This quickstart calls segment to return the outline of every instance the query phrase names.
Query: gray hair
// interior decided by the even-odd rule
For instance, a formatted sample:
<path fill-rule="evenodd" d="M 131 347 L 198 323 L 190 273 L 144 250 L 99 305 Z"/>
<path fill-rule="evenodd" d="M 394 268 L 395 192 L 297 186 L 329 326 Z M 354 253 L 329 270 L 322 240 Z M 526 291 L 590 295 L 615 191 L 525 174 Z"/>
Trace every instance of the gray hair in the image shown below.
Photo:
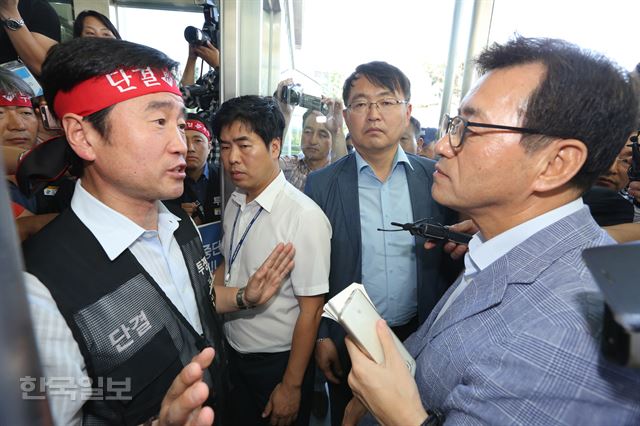
<path fill-rule="evenodd" d="M 0 93 L 12 95 L 18 93 L 19 93 L 33 97 L 34 93 L 30 86 L 14 73 L 13 72 L 3 68 L 0 68 Z"/>

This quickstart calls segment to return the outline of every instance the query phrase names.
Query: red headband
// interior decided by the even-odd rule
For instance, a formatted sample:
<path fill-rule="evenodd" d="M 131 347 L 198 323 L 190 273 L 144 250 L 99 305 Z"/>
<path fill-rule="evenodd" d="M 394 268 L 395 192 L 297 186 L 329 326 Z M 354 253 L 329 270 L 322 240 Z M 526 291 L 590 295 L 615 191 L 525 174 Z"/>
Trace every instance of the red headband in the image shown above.
<path fill-rule="evenodd" d="M 4 93 L 0 93 L 0 106 L 4 106 L 25 107 L 33 108 L 33 106 L 30 98 L 28 95 L 21 93 L 8 94 Z"/>
<path fill-rule="evenodd" d="M 108 74 L 86 80 L 75 86 L 68 92 L 62 91 L 58 92 L 54 100 L 54 111 L 60 119 L 67 113 L 74 113 L 84 117 L 120 102 L 148 94 L 160 92 L 167 92 L 182 96 L 174 76 L 167 70 L 152 69 L 148 67 L 143 69 L 120 69 Z"/>
<path fill-rule="evenodd" d="M 190 120 L 186 120 L 186 129 L 184 130 L 191 130 L 199 132 L 205 135 L 210 142 L 211 138 L 211 137 L 210 133 L 206 127 L 203 123 L 197 120 L 189 119 Z"/>

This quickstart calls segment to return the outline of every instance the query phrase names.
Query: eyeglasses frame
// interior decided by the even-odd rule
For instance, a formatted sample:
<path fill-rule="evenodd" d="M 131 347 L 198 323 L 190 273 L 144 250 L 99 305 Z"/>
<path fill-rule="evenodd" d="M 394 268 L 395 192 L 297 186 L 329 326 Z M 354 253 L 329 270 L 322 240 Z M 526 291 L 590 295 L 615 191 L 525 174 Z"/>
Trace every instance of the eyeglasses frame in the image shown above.
<path fill-rule="evenodd" d="M 451 148 L 455 150 L 460 149 L 462 146 L 464 141 L 464 137 L 468 127 L 474 127 L 513 131 L 521 133 L 532 134 L 542 134 L 543 132 L 539 130 L 528 128 L 493 124 L 487 123 L 482 123 L 470 121 L 459 115 L 452 117 L 445 113 L 441 122 L 439 131 L 442 133 L 445 121 L 447 123 L 445 133 L 440 136 L 448 135 L 448 141 Z M 460 142 L 458 145 L 454 146 L 451 139 L 450 127 L 454 119 L 460 119 L 464 125 L 460 138 Z"/>

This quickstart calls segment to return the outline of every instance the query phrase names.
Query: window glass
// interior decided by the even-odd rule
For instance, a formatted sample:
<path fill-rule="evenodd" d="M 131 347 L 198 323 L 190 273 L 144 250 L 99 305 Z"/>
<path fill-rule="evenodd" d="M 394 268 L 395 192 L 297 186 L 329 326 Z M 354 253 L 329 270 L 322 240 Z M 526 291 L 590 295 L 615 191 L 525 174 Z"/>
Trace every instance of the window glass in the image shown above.
<path fill-rule="evenodd" d="M 303 2 L 301 19 L 295 23 L 301 27 L 294 53 L 294 69 L 290 68 L 283 72 L 282 78 L 289 77 L 302 84 L 304 91 L 308 93 L 341 98 L 343 82 L 357 65 L 376 60 L 385 61 L 401 69 L 411 81 L 413 114 L 421 123 L 422 127 L 437 127 L 450 39 L 454 1 L 431 1 L 397 0 L 391 3 L 385 0 L 331 0 L 317 1 L 309 0 Z M 299 147 L 303 108 L 296 108 L 289 130 L 292 145 L 291 152 L 299 152 Z M 458 37 L 459 42 L 465 44 L 468 40 L 468 25 L 461 25 L 462 30 Z M 457 73 L 455 97 L 461 84 L 462 53 Z M 283 49 L 282 64 L 290 63 L 288 49 Z M 284 38 L 289 36 L 283 31 Z"/>
<path fill-rule="evenodd" d="M 118 29 L 123 39 L 152 47 L 161 51 L 180 63 L 179 72 L 181 76 L 188 56 L 188 44 L 185 40 L 183 35 L 185 27 L 190 25 L 201 28 L 204 23 L 203 13 L 176 11 L 145 9 L 117 6 Z M 209 68 L 205 62 L 205 73 Z M 200 66 L 199 59 L 196 66 Z M 200 75 L 197 71 L 196 78 Z"/>
<path fill-rule="evenodd" d="M 590 1 L 578 0 L 538 0 L 534 2 L 529 0 L 495 0 L 490 36 L 490 41 L 504 42 L 515 33 L 530 37 L 549 37 L 565 39 L 582 47 L 600 52 L 614 60 L 621 66 L 631 71 L 640 60 L 640 51 L 637 47 L 638 34 L 640 34 L 638 19 L 640 15 L 640 2 L 627 0 Z"/>
<path fill-rule="evenodd" d="M 61 40 L 64 41 L 70 40 L 73 36 L 73 23 L 74 19 L 73 12 L 73 6 L 70 0 L 60 0 L 56 1 L 49 1 L 49 3 L 54 9 L 58 15 L 60 20 L 61 32 Z"/>

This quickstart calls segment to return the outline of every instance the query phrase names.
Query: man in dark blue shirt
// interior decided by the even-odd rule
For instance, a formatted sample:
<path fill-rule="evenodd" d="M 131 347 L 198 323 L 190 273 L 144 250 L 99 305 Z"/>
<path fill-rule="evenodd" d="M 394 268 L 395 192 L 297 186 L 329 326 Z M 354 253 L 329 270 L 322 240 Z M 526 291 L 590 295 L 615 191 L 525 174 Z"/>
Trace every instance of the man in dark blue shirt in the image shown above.
<path fill-rule="evenodd" d="M 185 134 L 188 148 L 186 160 L 187 164 L 186 171 L 187 175 L 184 181 L 184 191 L 181 197 L 172 201 L 180 203 L 182 208 L 192 217 L 197 224 L 204 224 L 220 220 L 221 210 L 220 184 L 217 168 L 208 162 L 209 155 L 212 148 L 211 134 L 209 127 L 203 119 L 195 114 L 188 114 L 186 122 Z"/>

